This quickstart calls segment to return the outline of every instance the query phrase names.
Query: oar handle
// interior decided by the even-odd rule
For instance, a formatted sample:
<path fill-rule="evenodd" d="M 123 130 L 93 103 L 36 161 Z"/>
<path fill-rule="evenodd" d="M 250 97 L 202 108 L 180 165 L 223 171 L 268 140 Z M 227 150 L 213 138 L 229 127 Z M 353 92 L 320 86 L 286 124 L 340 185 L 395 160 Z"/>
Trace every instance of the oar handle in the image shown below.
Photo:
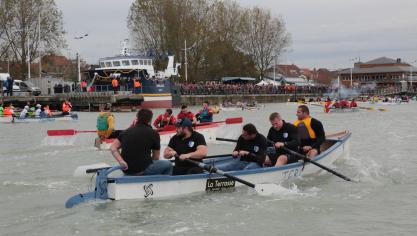
<path fill-rule="evenodd" d="M 244 180 L 237 177 L 224 172 L 225 171 L 220 170 L 215 167 L 211 165 L 206 164 L 189 159 L 185 159 L 185 161 L 194 165 L 198 166 L 211 173 L 213 173 L 213 172 L 231 179 L 241 183 L 248 186 L 252 188 L 255 188 L 255 184 L 249 182 Z"/>

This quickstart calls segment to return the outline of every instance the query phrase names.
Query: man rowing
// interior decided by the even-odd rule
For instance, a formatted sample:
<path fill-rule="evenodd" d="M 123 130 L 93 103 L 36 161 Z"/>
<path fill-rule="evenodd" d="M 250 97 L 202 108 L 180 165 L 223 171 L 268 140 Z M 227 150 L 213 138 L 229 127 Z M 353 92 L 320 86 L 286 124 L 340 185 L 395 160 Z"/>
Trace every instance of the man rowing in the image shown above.
<path fill-rule="evenodd" d="M 300 150 L 310 158 L 317 156 L 320 152 L 320 148 L 321 144 L 325 141 L 325 132 L 322 123 L 318 120 L 310 117 L 309 108 L 305 105 L 300 105 L 297 110 L 296 114 L 298 119 L 293 123 L 297 128 L 299 139 L 300 137 Z"/>
<path fill-rule="evenodd" d="M 121 133 L 113 143 L 110 149 L 113 156 L 120 165 L 125 168 L 123 170 L 125 174 L 132 175 L 160 175 L 158 174 L 169 175 L 172 173 L 172 163 L 166 160 L 159 160 L 160 154 L 160 135 L 150 126 L 153 114 L 151 110 L 147 109 L 141 109 L 137 114 L 137 122 L 136 126 L 128 128 L 128 129 Z M 119 149 L 123 149 L 120 154 Z"/>
<path fill-rule="evenodd" d="M 230 161 L 222 164 L 216 165 L 217 168 L 224 171 L 228 171 L 243 170 L 261 168 L 265 161 L 267 145 L 267 140 L 263 135 L 259 133 L 254 125 L 249 123 L 243 126 L 242 133 L 239 138 L 232 154 L 234 158 Z"/>
<path fill-rule="evenodd" d="M 202 123 L 212 122 L 213 120 L 213 111 L 209 106 L 209 102 L 204 100 L 203 107 L 196 115 L 197 120 L 199 120 L 201 124 Z"/>
<path fill-rule="evenodd" d="M 41 111 L 42 106 L 39 104 L 36 105 L 35 116 L 34 114 L 35 118 L 40 118 L 42 110 Z"/>
<path fill-rule="evenodd" d="M 192 121 L 193 124 L 196 124 L 197 121 L 194 115 L 191 111 L 188 110 L 188 106 L 187 105 L 183 105 L 182 104 L 181 109 L 180 113 L 177 116 L 177 120 L 182 120 L 186 118 Z"/>
<path fill-rule="evenodd" d="M 272 150 L 268 147 L 267 154 L 265 164 L 275 166 L 280 166 L 292 163 L 297 162 L 297 157 L 287 153 L 280 148 L 284 147 L 288 148 L 294 151 L 298 151 L 299 144 L 299 140 L 298 136 L 297 129 L 293 124 L 285 122 L 281 117 L 279 113 L 275 112 L 270 115 L 269 119 L 272 126 L 268 132 L 267 139 L 274 142 L 274 146 Z"/>
<path fill-rule="evenodd" d="M 29 106 L 26 105 L 22 111 L 20 113 L 19 118 L 22 119 L 26 119 L 28 116 L 29 110 Z"/>
<path fill-rule="evenodd" d="M 172 114 L 172 109 L 169 109 L 169 108 L 162 114 L 160 114 L 154 122 L 153 124 L 155 128 L 162 128 L 168 125 L 175 125 L 176 121 L 175 117 Z"/>
<path fill-rule="evenodd" d="M 71 111 L 72 105 L 68 100 L 65 100 L 62 104 L 62 115 L 69 115 Z"/>
<path fill-rule="evenodd" d="M 192 174 L 203 173 L 202 169 L 184 161 L 186 159 L 190 159 L 194 160 L 199 161 L 207 155 L 207 147 L 205 139 L 203 135 L 193 130 L 193 125 L 190 119 L 186 118 L 178 121 L 176 125 L 177 127 L 177 134 L 171 138 L 167 147 L 164 151 L 164 157 L 168 159 L 176 156 L 175 162 L 175 166 L 173 170 L 173 175 L 183 175 Z"/>
<path fill-rule="evenodd" d="M 349 108 L 354 108 L 358 107 L 357 103 L 356 103 L 355 99 L 352 99 L 349 105 L 351 107 Z"/>

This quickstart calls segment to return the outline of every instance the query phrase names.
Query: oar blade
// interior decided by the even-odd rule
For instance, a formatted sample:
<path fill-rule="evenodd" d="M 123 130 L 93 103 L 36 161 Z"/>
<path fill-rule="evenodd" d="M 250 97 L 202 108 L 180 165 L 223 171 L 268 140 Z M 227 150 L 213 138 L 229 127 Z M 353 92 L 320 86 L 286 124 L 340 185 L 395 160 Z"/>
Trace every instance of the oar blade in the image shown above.
<path fill-rule="evenodd" d="M 232 118 L 227 118 L 225 121 L 226 124 L 239 124 L 243 122 L 243 118 L 241 117 L 236 117 Z"/>
<path fill-rule="evenodd" d="M 73 196 L 66 201 L 65 206 L 67 208 L 71 208 L 83 202 L 90 200 L 95 199 L 95 192 L 86 192 L 88 193 L 80 194 Z"/>
<path fill-rule="evenodd" d="M 66 129 L 68 130 L 47 130 L 47 135 L 50 136 L 73 136 L 77 133 L 76 130 L 70 129 Z"/>
<path fill-rule="evenodd" d="M 259 195 L 264 196 L 268 196 L 276 194 L 285 193 L 289 191 L 285 188 L 279 185 L 271 183 L 266 183 L 264 184 L 256 184 L 254 189 Z"/>

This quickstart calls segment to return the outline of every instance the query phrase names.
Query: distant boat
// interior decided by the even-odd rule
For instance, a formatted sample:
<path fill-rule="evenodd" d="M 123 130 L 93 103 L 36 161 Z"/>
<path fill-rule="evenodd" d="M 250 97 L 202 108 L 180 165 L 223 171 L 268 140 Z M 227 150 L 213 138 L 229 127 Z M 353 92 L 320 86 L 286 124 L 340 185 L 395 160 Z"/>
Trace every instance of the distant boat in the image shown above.
<path fill-rule="evenodd" d="M 181 63 L 174 63 L 174 56 L 168 56 L 168 63 L 167 68 L 163 71 L 157 71 L 154 69 L 152 57 L 137 55 L 131 55 L 127 47 L 127 43 L 125 40 L 122 45 L 122 49 L 120 55 L 112 57 L 107 57 L 99 59 L 99 67 L 89 71 L 89 74 L 92 79 L 92 83 L 90 85 L 95 92 L 108 91 L 112 91 L 111 81 L 113 77 L 119 79 L 119 85 L 122 91 L 133 91 L 133 79 L 138 78 L 141 85 L 134 93 L 143 94 L 144 100 L 140 107 L 144 108 L 167 108 L 172 107 L 171 82 L 168 80 L 173 76 L 178 76 L 178 68 Z"/>

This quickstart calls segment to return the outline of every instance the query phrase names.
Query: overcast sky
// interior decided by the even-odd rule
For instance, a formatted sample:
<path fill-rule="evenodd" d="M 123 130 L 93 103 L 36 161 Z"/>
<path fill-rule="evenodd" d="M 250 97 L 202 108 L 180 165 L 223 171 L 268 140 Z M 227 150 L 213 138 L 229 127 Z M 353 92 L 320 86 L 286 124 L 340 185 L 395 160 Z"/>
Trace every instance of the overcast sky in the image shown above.
<path fill-rule="evenodd" d="M 272 14 L 283 17 L 287 25 L 287 30 L 292 34 L 292 43 L 290 49 L 279 59 L 279 63 L 293 63 L 303 67 L 311 68 L 326 67 L 331 69 L 351 66 L 351 59 L 360 57 L 362 62 L 383 56 L 394 58 L 401 58 L 406 61 L 417 60 L 417 0 L 411 0 L 306 0 L 237 0 L 244 6 L 252 6 L 257 5 L 271 10 Z M 126 20 L 129 8 L 133 0 L 56 0 L 58 7 L 63 11 L 64 19 L 64 26 L 67 32 L 66 38 L 70 49 L 63 54 L 73 57 L 78 50 L 82 58 L 91 63 L 97 63 L 99 58 L 118 54 L 120 50 L 120 42 L 129 36 Z M 81 40 L 74 40 L 74 37 L 88 32 L 89 36 Z"/>

